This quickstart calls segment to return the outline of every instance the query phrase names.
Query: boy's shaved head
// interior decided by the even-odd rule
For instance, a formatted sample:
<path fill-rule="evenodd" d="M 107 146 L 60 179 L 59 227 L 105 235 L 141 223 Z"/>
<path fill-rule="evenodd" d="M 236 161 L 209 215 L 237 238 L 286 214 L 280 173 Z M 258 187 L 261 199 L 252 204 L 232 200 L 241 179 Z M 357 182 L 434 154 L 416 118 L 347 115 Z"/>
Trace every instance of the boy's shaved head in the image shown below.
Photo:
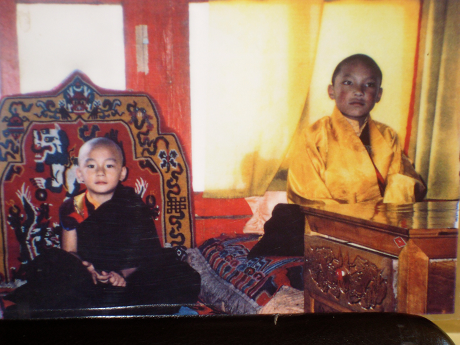
<path fill-rule="evenodd" d="M 101 147 L 111 148 L 115 149 L 123 166 L 125 165 L 124 162 L 124 158 L 123 153 L 119 145 L 112 140 L 104 137 L 97 137 L 99 138 L 94 138 L 84 143 L 79 150 L 78 161 L 79 166 L 82 161 L 84 155 L 96 148 Z"/>
<path fill-rule="evenodd" d="M 362 54 L 356 54 L 348 57 L 343 60 L 338 64 L 333 73 L 332 78 L 332 85 L 334 85 L 335 79 L 340 72 L 343 66 L 354 63 L 359 62 L 367 66 L 375 72 L 377 77 L 379 78 L 381 85 L 382 79 L 382 73 L 380 68 L 376 62 L 370 57 L 368 55 Z"/>
<path fill-rule="evenodd" d="M 80 149 L 78 159 L 78 167 L 75 171 L 79 182 L 86 184 L 88 200 L 95 205 L 96 208 L 103 203 L 111 199 L 114 194 L 116 189 L 120 182 L 124 181 L 127 175 L 127 169 L 124 165 L 123 158 L 123 152 L 116 142 L 104 137 L 88 140 Z"/>

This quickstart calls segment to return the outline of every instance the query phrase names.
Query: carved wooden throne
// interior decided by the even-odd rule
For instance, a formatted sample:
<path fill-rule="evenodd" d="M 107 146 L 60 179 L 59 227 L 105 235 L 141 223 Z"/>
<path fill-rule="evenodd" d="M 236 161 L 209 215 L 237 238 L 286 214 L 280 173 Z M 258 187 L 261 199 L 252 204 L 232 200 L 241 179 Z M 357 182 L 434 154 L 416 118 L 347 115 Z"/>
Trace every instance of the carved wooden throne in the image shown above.
<path fill-rule="evenodd" d="M 129 177 L 123 183 L 135 188 L 152 211 L 159 237 L 164 246 L 193 246 L 194 240 L 190 204 L 190 189 L 188 168 L 176 135 L 160 133 L 159 117 L 151 98 L 144 94 L 129 92 L 104 90 L 97 87 L 83 73 L 75 72 L 57 88 L 49 92 L 7 97 L 2 100 L 0 111 L 0 170 L 1 216 L 0 282 L 10 282 L 22 277 L 22 268 L 47 247 L 59 246 L 61 230 L 59 223 L 58 209 L 65 198 L 75 195 L 85 187 L 77 182 L 75 173 L 76 159 L 80 146 L 91 138 L 105 136 L 117 141 L 123 149 Z"/>

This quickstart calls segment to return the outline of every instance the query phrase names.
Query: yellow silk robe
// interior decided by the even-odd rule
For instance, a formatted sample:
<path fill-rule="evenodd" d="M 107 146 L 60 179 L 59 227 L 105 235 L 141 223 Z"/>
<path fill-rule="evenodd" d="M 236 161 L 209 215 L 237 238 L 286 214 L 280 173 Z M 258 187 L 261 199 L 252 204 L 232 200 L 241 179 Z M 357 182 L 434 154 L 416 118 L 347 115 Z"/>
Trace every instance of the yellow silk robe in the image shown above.
<path fill-rule="evenodd" d="M 412 203 L 416 201 L 415 191 L 425 191 L 424 184 L 407 157 L 402 153 L 396 132 L 389 127 L 370 118 L 368 119 L 372 159 L 386 183 L 385 193 L 382 198 L 378 185 L 376 172 L 368 153 L 361 141 L 346 118 L 335 108 L 331 116 L 322 118 L 309 127 L 304 134 L 304 142 L 290 166 L 288 177 L 287 194 L 289 203 L 304 204 L 310 204 L 314 202 L 323 202 L 327 204 L 371 202 L 400 203 Z"/>

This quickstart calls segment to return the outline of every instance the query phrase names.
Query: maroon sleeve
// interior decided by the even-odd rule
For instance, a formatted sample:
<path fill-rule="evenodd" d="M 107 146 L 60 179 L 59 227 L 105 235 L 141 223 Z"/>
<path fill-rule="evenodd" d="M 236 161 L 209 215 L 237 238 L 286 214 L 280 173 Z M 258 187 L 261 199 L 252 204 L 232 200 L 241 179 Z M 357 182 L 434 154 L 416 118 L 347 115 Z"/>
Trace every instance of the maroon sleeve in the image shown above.
<path fill-rule="evenodd" d="M 79 223 L 79 219 L 78 221 L 79 216 L 75 209 L 74 203 L 74 199 L 72 198 L 64 201 L 59 210 L 59 212 L 60 222 L 63 229 L 68 231 L 76 229 L 76 228 Z"/>

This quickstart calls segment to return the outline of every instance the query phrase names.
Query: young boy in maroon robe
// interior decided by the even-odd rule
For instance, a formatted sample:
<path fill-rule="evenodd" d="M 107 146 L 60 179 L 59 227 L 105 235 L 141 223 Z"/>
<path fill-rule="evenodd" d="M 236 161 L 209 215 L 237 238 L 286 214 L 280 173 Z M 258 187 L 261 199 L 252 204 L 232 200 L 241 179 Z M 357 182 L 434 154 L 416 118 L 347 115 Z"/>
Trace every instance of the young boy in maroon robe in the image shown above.
<path fill-rule="evenodd" d="M 39 256 L 32 264 L 27 279 L 29 283 L 17 289 L 10 299 L 18 303 L 26 301 L 29 309 L 78 309 L 96 307 L 110 307 L 144 305 L 154 306 L 150 313 L 175 313 L 181 305 L 196 303 L 200 289 L 200 275 L 187 264 L 178 260 L 175 250 L 161 247 L 149 209 L 135 192 L 133 188 L 123 186 L 121 182 L 126 178 L 127 170 L 123 163 L 123 155 L 119 146 L 108 138 L 95 138 L 85 143 L 79 151 L 77 175 L 80 183 L 84 183 L 87 188 L 85 192 L 65 201 L 60 208 L 60 216 L 63 229 L 61 246 L 63 250 L 53 249 Z M 130 310 L 121 312 L 129 314 Z"/>

